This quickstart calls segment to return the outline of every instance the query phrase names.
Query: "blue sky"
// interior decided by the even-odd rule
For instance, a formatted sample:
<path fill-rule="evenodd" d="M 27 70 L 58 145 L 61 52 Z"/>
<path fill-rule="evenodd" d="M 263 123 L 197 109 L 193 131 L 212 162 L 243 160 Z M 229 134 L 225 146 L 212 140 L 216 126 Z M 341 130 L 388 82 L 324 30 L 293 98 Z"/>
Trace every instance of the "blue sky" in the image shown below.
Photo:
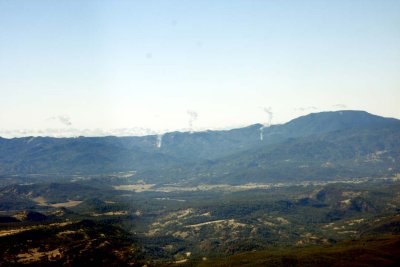
<path fill-rule="evenodd" d="M 400 118 L 400 107 L 400 1 L 379 0 L 375 1 L 249 1 L 67 1 L 0 1 L 0 136 L 37 135 L 73 135 L 82 133 L 87 135 L 143 133 L 189 128 L 190 110 L 198 114 L 196 119 L 192 118 L 194 129 L 226 128 L 266 121 L 267 116 L 262 107 L 271 107 L 274 115 L 271 123 L 282 123 L 304 114 L 326 110 L 351 109 L 365 110 L 379 115 Z"/>

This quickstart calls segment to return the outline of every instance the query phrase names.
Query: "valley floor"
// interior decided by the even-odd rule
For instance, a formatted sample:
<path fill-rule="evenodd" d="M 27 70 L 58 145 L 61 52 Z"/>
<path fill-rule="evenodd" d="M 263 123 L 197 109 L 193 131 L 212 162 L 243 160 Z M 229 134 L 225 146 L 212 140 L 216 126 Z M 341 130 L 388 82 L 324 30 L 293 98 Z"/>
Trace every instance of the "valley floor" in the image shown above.
<path fill-rule="evenodd" d="M 11 185 L 0 188 L 0 266 L 36 265 L 47 266 L 211 266 L 394 266 L 399 264 L 400 246 L 400 183 L 396 178 L 375 180 L 365 179 L 360 182 L 328 181 L 279 184 L 266 186 L 248 185 L 198 185 L 195 190 L 158 190 L 172 187 L 169 185 L 157 185 L 147 186 L 144 181 L 110 179 L 107 177 L 98 177 L 81 181 Z M 132 188 L 131 184 L 144 185 Z"/>

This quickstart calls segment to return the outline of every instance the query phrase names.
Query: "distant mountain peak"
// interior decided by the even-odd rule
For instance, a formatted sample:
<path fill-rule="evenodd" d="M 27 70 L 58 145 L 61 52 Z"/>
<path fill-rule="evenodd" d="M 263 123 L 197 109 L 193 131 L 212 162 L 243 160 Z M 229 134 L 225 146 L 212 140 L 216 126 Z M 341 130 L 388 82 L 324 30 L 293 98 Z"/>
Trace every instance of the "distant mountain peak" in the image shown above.
<path fill-rule="evenodd" d="M 390 118 L 386 118 L 371 114 L 365 111 L 355 110 L 341 110 L 337 111 L 329 111 L 307 114 L 309 115 L 302 116 L 292 120 L 285 124 L 287 130 L 295 132 L 298 135 L 303 135 L 318 134 L 328 132 L 351 129 L 355 129 L 376 128 L 392 126 L 400 127 L 400 120 Z"/>

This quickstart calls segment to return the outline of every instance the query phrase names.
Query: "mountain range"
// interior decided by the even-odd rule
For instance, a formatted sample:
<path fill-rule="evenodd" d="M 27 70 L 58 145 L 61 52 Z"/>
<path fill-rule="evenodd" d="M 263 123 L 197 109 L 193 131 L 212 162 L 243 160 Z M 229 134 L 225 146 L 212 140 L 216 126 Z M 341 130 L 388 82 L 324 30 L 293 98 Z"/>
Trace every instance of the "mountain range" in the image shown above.
<path fill-rule="evenodd" d="M 40 175 L 73 174 L 89 175 L 116 172 L 135 171 L 138 178 L 157 183 L 179 182 L 202 183 L 228 183 L 233 184 L 255 182 L 324 179 L 394 176 L 400 172 L 400 120 L 373 115 L 364 111 L 343 110 L 342 111 L 314 113 L 291 120 L 287 123 L 263 128 L 261 123 L 242 128 L 222 131 L 184 132 L 171 132 L 163 135 L 161 146 L 157 146 L 159 137 L 155 135 L 136 137 L 86 137 L 68 138 L 30 137 L 6 139 L 0 137 L 0 176 L 5 177 L 16 174 L 36 174 Z"/>

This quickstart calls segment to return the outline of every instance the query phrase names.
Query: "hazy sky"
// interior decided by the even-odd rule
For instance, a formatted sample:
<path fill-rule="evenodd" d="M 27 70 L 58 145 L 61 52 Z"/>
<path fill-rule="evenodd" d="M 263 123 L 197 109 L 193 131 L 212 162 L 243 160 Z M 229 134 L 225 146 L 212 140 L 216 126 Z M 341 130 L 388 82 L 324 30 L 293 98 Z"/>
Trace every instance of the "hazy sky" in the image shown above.
<path fill-rule="evenodd" d="M 189 111 L 197 113 L 197 119 L 191 117 L 194 129 L 231 127 L 267 121 L 263 107 L 271 107 L 274 114 L 272 123 L 280 123 L 308 113 L 326 110 L 351 109 L 365 110 L 378 115 L 400 118 L 400 0 L 321 1 L 235 0 L 149 1 L 66 1 L 0 0 L 0 136 L 16 136 L 34 134 L 73 135 L 79 133 L 90 135 L 105 133 L 128 134 L 150 128 L 156 131 L 188 128 L 190 119 Z"/>

